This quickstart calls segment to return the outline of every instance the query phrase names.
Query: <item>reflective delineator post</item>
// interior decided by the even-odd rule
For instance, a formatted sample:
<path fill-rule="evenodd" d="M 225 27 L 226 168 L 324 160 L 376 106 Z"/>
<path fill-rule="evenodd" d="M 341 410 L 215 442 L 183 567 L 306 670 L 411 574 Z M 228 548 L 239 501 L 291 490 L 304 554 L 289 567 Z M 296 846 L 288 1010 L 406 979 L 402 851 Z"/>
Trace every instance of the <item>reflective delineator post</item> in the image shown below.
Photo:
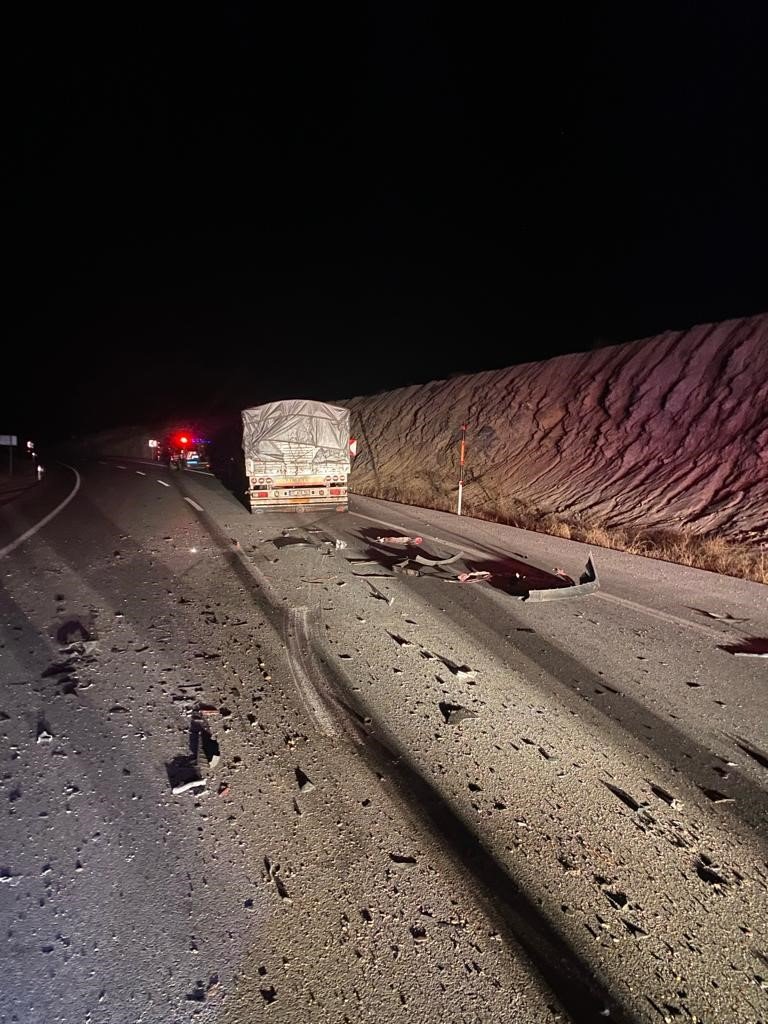
<path fill-rule="evenodd" d="M 460 446 L 460 473 L 458 489 L 457 515 L 460 516 L 462 513 L 462 504 L 464 479 L 464 472 L 467 424 L 462 424 L 461 428 L 462 434 Z"/>

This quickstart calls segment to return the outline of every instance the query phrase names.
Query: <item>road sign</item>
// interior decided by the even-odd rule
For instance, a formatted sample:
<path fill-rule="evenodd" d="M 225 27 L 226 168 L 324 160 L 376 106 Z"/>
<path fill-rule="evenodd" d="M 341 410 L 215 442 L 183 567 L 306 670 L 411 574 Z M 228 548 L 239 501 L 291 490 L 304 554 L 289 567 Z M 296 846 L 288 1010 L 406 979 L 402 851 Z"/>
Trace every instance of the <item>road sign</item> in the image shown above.
<path fill-rule="evenodd" d="M 15 435 L 0 435 L 0 446 L 16 446 L 18 443 L 18 437 Z"/>

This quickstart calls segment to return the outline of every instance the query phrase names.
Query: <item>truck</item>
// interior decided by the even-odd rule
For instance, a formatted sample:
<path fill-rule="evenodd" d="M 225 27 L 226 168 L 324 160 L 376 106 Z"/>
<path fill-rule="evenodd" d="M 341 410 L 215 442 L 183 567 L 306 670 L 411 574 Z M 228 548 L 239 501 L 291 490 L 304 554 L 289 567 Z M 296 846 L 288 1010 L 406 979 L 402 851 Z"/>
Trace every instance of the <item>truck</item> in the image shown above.
<path fill-rule="evenodd" d="M 247 498 L 252 512 L 283 510 L 332 509 L 345 512 L 348 508 L 348 480 L 350 468 L 349 410 L 313 400 L 289 399 L 242 410 L 243 448 L 247 481 Z"/>

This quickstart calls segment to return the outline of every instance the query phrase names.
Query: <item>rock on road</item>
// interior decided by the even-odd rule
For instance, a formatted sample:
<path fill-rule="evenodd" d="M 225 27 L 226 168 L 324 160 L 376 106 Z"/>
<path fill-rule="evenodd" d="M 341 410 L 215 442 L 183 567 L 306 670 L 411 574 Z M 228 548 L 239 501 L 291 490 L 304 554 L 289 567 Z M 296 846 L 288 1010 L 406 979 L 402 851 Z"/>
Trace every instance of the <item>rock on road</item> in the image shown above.
<path fill-rule="evenodd" d="M 398 556 L 376 536 L 419 534 L 425 555 L 464 554 L 462 568 L 535 577 L 558 566 L 577 578 L 587 556 L 583 544 L 357 497 L 350 513 L 250 516 L 213 478 L 113 460 L 77 466 L 82 486 L 49 522 L 0 558 L 0 727 L 5 828 L 0 861 L 3 990 L 0 1021 L 18 1022 L 347 1021 L 767 1021 L 768 937 L 766 671 L 768 612 L 765 587 L 610 551 L 596 552 L 603 589 L 593 596 L 547 604 L 519 602 L 490 582 L 457 584 L 454 571 L 393 572 Z M 0 510 L 0 551 L 73 494 L 74 470 L 50 465 L 44 488 Z"/>

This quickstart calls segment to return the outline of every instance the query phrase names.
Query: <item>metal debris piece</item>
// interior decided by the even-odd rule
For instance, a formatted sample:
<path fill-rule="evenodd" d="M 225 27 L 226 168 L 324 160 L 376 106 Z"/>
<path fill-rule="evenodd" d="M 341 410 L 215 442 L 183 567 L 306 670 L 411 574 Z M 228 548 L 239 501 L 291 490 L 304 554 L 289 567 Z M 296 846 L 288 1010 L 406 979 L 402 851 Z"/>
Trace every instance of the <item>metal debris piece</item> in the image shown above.
<path fill-rule="evenodd" d="M 295 767 L 295 773 L 300 792 L 305 793 L 311 792 L 315 787 L 309 777 L 298 767 Z"/>
<path fill-rule="evenodd" d="M 762 750 L 743 737 L 738 737 L 734 740 L 740 749 L 764 768 L 768 769 L 768 755 Z"/>
<path fill-rule="evenodd" d="M 388 635 L 401 647 L 408 647 L 413 646 L 413 643 L 409 640 L 397 634 L 393 634 L 387 630 Z"/>
<path fill-rule="evenodd" d="M 465 720 L 477 717 L 477 712 L 460 705 L 454 704 L 447 702 L 440 702 L 438 706 L 444 718 L 445 723 L 451 725 L 455 725 Z"/>
<path fill-rule="evenodd" d="M 375 542 L 379 544 L 403 546 L 410 545 L 419 545 L 423 543 L 423 538 L 419 536 L 389 536 L 387 537 L 381 536 L 375 538 Z"/>
<path fill-rule="evenodd" d="M 206 788 L 207 784 L 205 780 L 201 779 L 195 779 L 173 787 L 172 791 L 173 795 L 179 795 L 191 790 L 201 789 Z"/>
<path fill-rule="evenodd" d="M 368 584 L 371 589 L 371 594 L 375 599 L 385 601 L 390 607 L 394 602 L 394 596 L 389 597 L 376 588 L 374 584 L 369 581 Z"/>
<path fill-rule="evenodd" d="M 681 805 L 681 801 L 660 786 L 656 784 L 651 783 L 650 786 L 652 792 L 671 807 L 676 808 Z"/>
<path fill-rule="evenodd" d="M 729 613 L 718 613 L 703 609 L 693 609 L 703 615 L 712 619 L 728 621 L 736 623 L 740 623 L 749 621 L 749 619 L 736 617 Z"/>
<path fill-rule="evenodd" d="M 604 781 L 603 784 L 619 799 L 628 807 L 633 811 L 637 812 L 644 806 L 628 793 L 622 789 L 610 783 Z"/>
<path fill-rule="evenodd" d="M 709 800 L 714 803 L 735 802 L 735 798 L 729 797 L 717 790 L 706 787 L 700 786 L 698 787 Z"/>
<path fill-rule="evenodd" d="M 457 561 L 464 557 L 464 553 L 461 551 L 446 558 L 434 559 L 418 554 L 414 557 L 414 561 L 426 565 L 435 567 L 447 565 Z"/>
<path fill-rule="evenodd" d="M 473 571 L 459 574 L 458 581 L 462 583 L 488 580 L 492 578 L 492 573 L 485 571 Z"/>
<path fill-rule="evenodd" d="M 572 586 L 530 590 L 522 599 L 531 602 L 539 602 L 565 599 L 583 596 L 599 590 L 599 581 L 594 558 L 590 552 L 584 571 L 579 579 L 579 583 Z"/>
<path fill-rule="evenodd" d="M 569 586 L 575 586 L 575 582 L 572 577 L 565 572 L 562 568 L 555 568 L 553 574 L 567 582 Z"/>

